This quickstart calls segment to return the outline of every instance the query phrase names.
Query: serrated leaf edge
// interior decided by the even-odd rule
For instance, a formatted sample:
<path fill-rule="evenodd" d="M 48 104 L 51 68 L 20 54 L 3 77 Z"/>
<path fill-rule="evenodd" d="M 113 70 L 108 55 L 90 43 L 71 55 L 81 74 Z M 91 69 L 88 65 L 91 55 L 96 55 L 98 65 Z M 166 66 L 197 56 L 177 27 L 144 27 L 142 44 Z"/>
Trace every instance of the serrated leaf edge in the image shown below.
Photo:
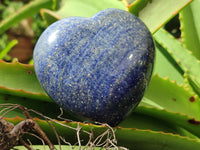
<path fill-rule="evenodd" d="M 178 84 L 176 80 L 172 80 L 174 81 L 170 80 L 169 76 L 165 77 L 158 76 L 160 75 L 157 73 L 153 75 L 152 78 L 154 77 L 154 76 L 162 79 L 169 82 L 174 84 L 180 88 L 182 88 L 186 91 L 191 95 L 193 95 L 196 99 L 200 101 L 200 98 L 198 94 L 194 92 L 192 92 L 194 91 L 190 89 L 192 88 L 188 85 L 187 84 L 188 80 L 186 83 L 185 79 L 186 81 L 187 80 L 185 75 L 184 78 L 185 78 L 184 82 L 185 81 L 186 85 L 182 84 L 184 83 Z"/>
<path fill-rule="evenodd" d="M 14 94 L 13 92 L 18 92 L 22 94 L 21 96 L 24 97 L 25 94 L 25 96 L 29 95 L 38 96 L 42 96 L 44 98 L 49 100 L 50 99 L 48 95 L 41 92 L 35 93 L 37 92 L 32 92 L 26 91 L 22 89 L 14 89 L 3 86 L 0 86 L 0 91 L 2 89 L 6 91 L 8 91 L 9 95 L 11 91 L 11 93 L 13 93 L 14 96 L 20 96 L 20 94 Z M 8 93 L 4 93 L 2 94 L 6 94 Z"/>
<path fill-rule="evenodd" d="M 164 108 L 164 109 L 160 109 L 156 107 L 149 107 L 149 106 L 144 106 L 144 105 L 141 105 L 137 107 L 141 107 L 142 108 L 143 107 L 143 108 L 147 108 L 147 109 L 154 109 L 154 110 L 158 110 L 158 111 L 164 111 L 171 114 L 177 114 L 180 115 L 180 116 L 188 118 L 188 121 L 189 119 L 195 119 L 197 122 L 198 120 L 196 120 L 194 117 L 192 117 L 186 114 L 183 114 L 179 112 L 173 112 Z M 199 121 L 200 121 L 200 120 Z"/>
<path fill-rule="evenodd" d="M 180 136 L 179 134 L 167 133 L 166 133 L 162 131 L 155 131 L 148 129 L 144 130 L 146 129 L 129 128 L 115 127 L 113 127 L 114 131 L 116 129 L 115 133 L 118 130 L 125 130 L 143 132 L 149 132 L 155 134 L 159 134 L 168 135 L 181 138 L 184 139 L 186 139 L 190 141 L 194 141 L 200 143 L 200 140 L 198 139 L 194 139 L 190 138 L 187 136 Z M 104 125 L 95 125 L 91 123 L 87 124 L 80 122 L 75 122 L 63 121 L 59 121 L 55 119 L 53 119 L 53 120 L 63 124 L 78 124 L 83 126 L 87 126 L 91 128 L 91 127 L 100 128 L 108 128 Z M 19 117 L 17 116 L 13 118 L 7 118 L 5 117 L 3 118 L 9 122 L 10 121 L 18 120 L 20 122 L 26 119 Z M 34 121 L 39 122 L 47 122 L 44 120 L 40 119 L 36 117 L 32 119 L 34 119 Z M 50 120 L 49 123 L 51 122 Z"/>
<path fill-rule="evenodd" d="M 187 74 L 191 77 L 190 78 L 195 80 L 196 78 L 196 77 L 192 75 L 194 74 L 189 73 L 192 71 L 187 70 L 189 69 L 185 67 L 184 64 L 182 64 L 180 59 L 174 54 L 173 53 L 164 43 L 159 40 L 158 41 L 160 42 L 157 42 L 161 45 L 163 45 L 161 46 L 167 50 L 167 51 L 171 56 L 177 63 L 178 66 L 179 64 L 180 68 L 181 68 L 185 71 L 183 72 Z M 177 42 L 177 44 L 184 48 L 191 56 L 192 57 L 197 58 L 192 54 L 191 50 L 190 52 L 187 48 L 185 48 L 181 42 Z M 162 32 L 168 34 L 170 39 L 177 40 L 165 30 L 164 29 L 160 29 L 161 31 Z M 196 59 L 196 61 L 200 66 L 200 60 Z M 191 86 L 187 86 L 188 89 L 189 87 L 191 92 L 192 91 Z M 157 39 L 157 37 L 153 37 L 156 39 Z M 185 83 L 187 83 L 186 81 Z"/>
<path fill-rule="evenodd" d="M 17 61 L 11 62 L 5 62 L 4 60 L 0 60 L 0 64 L 3 63 L 1 64 L 12 65 L 19 65 L 24 67 L 28 67 L 32 69 L 33 69 L 33 65 L 25 64 L 21 63 Z"/>

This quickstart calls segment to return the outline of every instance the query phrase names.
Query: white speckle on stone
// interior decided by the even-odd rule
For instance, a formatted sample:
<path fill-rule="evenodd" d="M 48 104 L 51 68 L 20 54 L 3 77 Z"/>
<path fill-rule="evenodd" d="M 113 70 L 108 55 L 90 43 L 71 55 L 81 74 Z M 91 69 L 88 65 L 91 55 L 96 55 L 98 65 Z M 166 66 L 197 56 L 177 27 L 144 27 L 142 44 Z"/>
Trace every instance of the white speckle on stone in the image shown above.
<path fill-rule="evenodd" d="M 127 58 L 130 60 L 132 60 L 133 56 L 133 54 L 129 54 L 131 55 Z"/>

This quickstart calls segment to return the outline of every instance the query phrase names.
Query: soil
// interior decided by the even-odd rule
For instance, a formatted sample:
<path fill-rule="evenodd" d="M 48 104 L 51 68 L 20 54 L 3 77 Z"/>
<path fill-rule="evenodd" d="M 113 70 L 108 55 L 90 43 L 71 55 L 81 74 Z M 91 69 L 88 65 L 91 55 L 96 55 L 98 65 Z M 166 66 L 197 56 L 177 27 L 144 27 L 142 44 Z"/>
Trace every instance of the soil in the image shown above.
<path fill-rule="evenodd" d="M 11 55 L 11 58 L 18 58 L 18 61 L 22 63 L 28 63 L 32 57 L 32 56 L 34 45 L 32 41 L 32 38 L 31 37 L 23 36 L 18 36 L 10 34 L 9 35 L 9 39 L 16 39 L 18 40 L 18 44 L 15 46 L 14 46 L 12 50 L 9 54 L 10 57 Z"/>

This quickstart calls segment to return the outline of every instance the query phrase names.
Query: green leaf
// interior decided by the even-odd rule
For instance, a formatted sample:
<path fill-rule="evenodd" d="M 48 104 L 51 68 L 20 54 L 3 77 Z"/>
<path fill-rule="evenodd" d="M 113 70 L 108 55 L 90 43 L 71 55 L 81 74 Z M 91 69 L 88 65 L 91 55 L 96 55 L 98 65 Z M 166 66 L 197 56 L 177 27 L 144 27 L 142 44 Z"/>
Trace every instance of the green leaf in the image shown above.
<path fill-rule="evenodd" d="M 129 12 L 130 12 L 136 15 L 137 16 L 139 16 L 139 12 L 145 7 L 147 7 L 145 6 L 149 3 L 152 3 L 152 0 L 136 0 L 129 6 L 128 7 Z"/>
<path fill-rule="evenodd" d="M 12 40 L 0 53 L 0 59 L 3 59 L 12 48 L 17 44 L 18 44 L 18 41 L 16 40 Z"/>
<path fill-rule="evenodd" d="M 153 116 L 153 115 L 151 116 L 145 113 L 138 113 L 138 111 L 134 112 L 127 117 L 123 122 L 118 125 L 119 127 L 128 128 L 135 128 L 144 130 L 161 131 L 165 132 L 166 133 L 170 133 L 182 135 L 185 135 L 181 129 L 174 123 L 169 123 L 168 120 L 164 120 Z M 137 106 L 140 107 L 142 106 Z M 159 109 L 158 112 L 159 114 Z"/>
<path fill-rule="evenodd" d="M 162 50 L 166 50 L 166 53 L 170 54 L 171 58 L 175 60 L 182 70 L 189 76 L 189 80 L 191 80 L 192 84 L 192 85 L 198 93 L 200 96 L 200 76 L 199 72 L 200 68 L 200 61 L 196 59 L 196 57 L 195 56 L 191 54 L 191 52 L 186 49 L 182 46 L 180 42 L 173 37 L 167 32 L 163 29 L 161 29 L 153 35 L 156 40 L 161 46 L 165 48 L 165 49 Z"/>
<path fill-rule="evenodd" d="M 33 57 L 29 62 L 28 64 L 31 65 L 33 65 L 34 61 L 33 63 Z"/>
<path fill-rule="evenodd" d="M 180 12 L 180 21 L 181 25 L 182 41 L 184 46 L 193 53 L 194 56 L 200 60 L 200 49 L 199 51 L 200 43 L 200 22 L 199 18 L 200 10 L 200 1 L 198 0 L 194 0 L 194 1 Z"/>
<path fill-rule="evenodd" d="M 26 5 L 24 6 L 15 13 L 14 13 L 6 19 L 0 22 L 0 34 L 1 34 L 11 27 L 13 25 L 16 23 L 17 23 L 23 19 L 27 18 L 28 17 L 32 16 L 40 11 L 41 8 L 46 8 L 50 9 L 51 8 L 53 4 L 53 0 L 35 0 L 33 1 L 32 1 Z"/>
<path fill-rule="evenodd" d="M 139 114 L 135 114 L 127 117 L 119 126 L 127 128 L 128 128 L 149 129 L 155 131 L 161 131 L 169 133 L 180 134 L 181 134 L 178 128 L 175 126 L 165 121 L 160 120 L 156 118 L 151 117 L 144 115 Z M 9 106 L 9 104 L 19 104 L 25 107 L 30 108 L 39 112 L 45 115 L 46 116 L 53 118 L 57 118 L 57 117 L 60 113 L 60 111 L 59 106 L 54 103 L 40 101 L 26 97 L 21 97 L 10 95 L 6 95 L 0 94 L 0 106 L 4 105 Z M 17 116 L 21 117 L 25 117 L 22 111 L 16 109 L 6 114 L 6 118 L 7 117 L 11 118 Z M 75 118 L 77 116 L 72 116 L 72 115 L 66 112 L 64 112 L 63 117 L 67 118 L 69 120 L 77 120 L 79 119 Z M 30 115 L 33 117 L 39 117 L 39 116 L 33 113 Z M 0 108 L 1 110 L 6 107 L 2 107 L 4 108 Z M 1 113 L 0 116 L 2 115 Z"/>
<path fill-rule="evenodd" d="M 7 63 L 1 60 L 0 61 L 0 93 L 6 94 L 19 96 L 26 97 L 48 101 L 52 101 L 47 95 L 40 85 L 36 77 L 33 66 L 31 65 L 22 64 L 18 62 L 11 63 Z"/>
<path fill-rule="evenodd" d="M 200 137 L 200 121 L 195 120 L 193 117 L 188 117 L 190 116 L 180 113 L 174 113 L 169 111 L 165 109 L 161 110 L 161 109 L 154 108 L 152 107 L 140 106 L 136 108 L 135 112 L 140 114 L 153 117 L 161 120 L 162 121 L 160 122 L 165 121 L 174 125 L 177 125 L 185 129 L 190 132 L 194 135 L 198 137 Z M 166 125 L 167 127 L 167 124 Z"/>
<path fill-rule="evenodd" d="M 172 18 L 183 8 L 193 0 L 179 0 L 175 2 L 173 1 L 175 0 L 144 0 L 137 0 L 128 7 L 129 12 L 136 14 L 136 15 L 139 14 L 139 18 L 144 22 L 152 33 L 154 33 L 167 22 Z"/>
<path fill-rule="evenodd" d="M 121 132 L 120 129 L 116 131 L 116 136 L 121 138 L 118 138 L 118 143 L 120 144 L 124 143 L 128 148 L 136 150 L 160 150 L 158 149 L 167 150 L 175 150 L 179 149 L 183 150 L 187 150 L 191 148 L 193 148 L 197 150 L 199 149 L 199 141 L 195 139 L 191 139 L 186 137 L 178 136 L 180 135 L 175 135 L 170 133 L 158 132 L 146 130 L 140 130 L 134 129 L 136 130 L 126 129 L 121 129 Z"/>
<path fill-rule="evenodd" d="M 47 24 L 48 25 L 49 25 L 59 19 L 61 19 L 67 17 L 73 16 L 86 17 L 90 17 L 102 10 L 109 8 L 116 8 L 126 10 L 126 8 L 122 1 L 116 0 L 103 0 L 99 1 L 89 0 L 62 0 L 62 2 L 60 8 L 56 11 L 52 11 L 44 9 L 41 12 L 42 15 Z"/>
<path fill-rule="evenodd" d="M 41 12 L 40 10 L 43 19 L 46 25 L 48 26 L 53 23 L 59 20 L 61 18 L 58 18 L 54 12 L 48 9 L 41 9 Z"/>
<path fill-rule="evenodd" d="M 167 56 L 169 55 L 163 52 L 165 52 L 165 49 L 162 47 L 156 42 L 155 41 L 156 51 L 156 55 L 155 59 L 154 72 L 153 70 L 154 75 L 157 74 L 161 77 L 165 78 L 166 77 L 170 77 L 168 78 L 172 81 L 176 81 L 179 85 L 180 84 L 184 83 L 184 79 L 183 75 L 184 73 L 174 60 L 170 59 L 172 58 Z"/>
<path fill-rule="evenodd" d="M 115 132 L 116 137 L 119 146 L 123 146 L 130 149 L 139 150 L 153 150 L 157 149 L 168 150 L 175 150 L 179 149 L 184 150 L 192 149 L 194 150 L 198 150 L 200 146 L 200 142 L 196 139 L 192 139 L 187 137 L 184 137 L 170 133 L 159 132 L 148 130 L 143 130 L 132 128 L 125 128 L 115 127 L 117 128 L 113 128 Z M 83 144 L 87 143 L 89 135 L 83 132 L 86 131 L 94 133 L 94 139 L 98 136 L 100 135 L 108 129 L 109 128 L 104 125 L 100 126 L 89 124 L 85 124 L 74 122 L 68 122 L 64 121 L 59 123 L 69 126 L 67 127 L 62 126 L 55 122 L 55 119 L 54 122 L 50 122 L 55 128 L 59 135 L 72 144 L 76 143 L 77 141 L 76 137 L 77 133 L 77 127 L 81 127 L 80 135 L 80 139 L 84 140 Z M 52 129 L 46 121 L 35 119 L 35 120 L 47 135 L 53 143 L 57 143 L 57 141 L 55 135 L 52 130 Z M 18 123 L 24 119 L 18 118 L 7 118 L 6 120 L 12 123 Z"/>
<path fill-rule="evenodd" d="M 4 110 L 3 109 L 12 105 L 21 105 L 27 108 L 32 109 L 45 115 L 46 116 L 53 118 L 57 118 L 57 116 L 61 114 L 60 106 L 59 106 L 53 102 L 40 101 L 38 100 L 27 97 L 22 97 L 5 94 L 0 94 L 0 110 Z M 15 109 L 6 114 L 5 117 L 13 118 L 14 117 L 18 116 L 24 118 L 26 118 L 25 117 L 22 111 L 18 109 Z M 72 120 L 81 121 L 75 116 L 73 116 L 67 112 L 63 112 L 63 117 L 70 119 L 68 120 Z M 31 113 L 31 116 L 34 117 L 41 117 L 34 113 Z M 10 109 L 8 109 L 1 112 L 0 111 L 0 116 L 4 115 L 2 114 L 9 110 Z"/>
<path fill-rule="evenodd" d="M 148 88 L 145 94 L 145 98 L 146 98 L 152 101 L 158 105 L 159 105 L 162 110 L 162 108 L 172 112 L 179 113 L 190 116 L 192 118 L 196 118 L 194 119 L 200 120 L 200 100 L 198 96 L 194 93 L 192 93 L 182 85 L 178 85 L 175 81 L 173 82 L 171 82 L 168 78 L 164 79 L 156 75 L 155 74 L 152 78 Z M 145 101 L 140 104 L 141 105 L 143 105 Z"/>

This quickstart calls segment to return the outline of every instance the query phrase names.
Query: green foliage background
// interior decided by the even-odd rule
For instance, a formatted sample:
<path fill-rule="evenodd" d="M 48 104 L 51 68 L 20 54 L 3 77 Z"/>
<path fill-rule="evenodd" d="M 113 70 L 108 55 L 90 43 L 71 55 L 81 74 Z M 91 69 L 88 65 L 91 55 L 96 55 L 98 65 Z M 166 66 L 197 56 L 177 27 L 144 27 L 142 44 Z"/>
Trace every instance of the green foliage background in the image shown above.
<path fill-rule="evenodd" d="M 125 0 L 121 1 L 117 0 L 103 0 L 99 1 L 91 0 L 35 0 L 27 3 L 16 12 L 11 14 L 0 22 L 1 45 L 0 48 L 0 59 L 5 59 L 8 53 L 18 42 L 15 40 L 8 42 L 3 34 L 11 27 L 21 20 L 39 13 L 41 13 L 43 20 L 47 26 L 59 19 L 71 16 L 76 16 L 89 17 L 101 10 L 108 8 L 117 8 L 125 10 L 138 16 L 147 26 L 153 35 L 156 47 L 156 56 L 154 72 L 149 86 L 142 101 L 135 111 L 118 126 L 114 128 L 118 144 L 127 148 L 137 150 L 153 150 L 157 149 L 170 150 L 176 150 L 178 149 L 187 150 L 191 149 L 198 150 L 200 146 L 200 48 L 200 22 L 199 18 L 200 10 L 200 0 L 138 0 L 132 1 Z M 14 60 L 10 63 L 0 60 L 0 104 L 9 103 L 20 104 L 28 108 L 39 111 L 45 115 L 55 119 L 59 114 L 59 109 L 43 90 L 38 82 L 34 72 L 32 61 L 28 64 L 23 64 Z M 171 19 L 178 14 L 181 27 L 181 37 L 176 38 L 163 28 L 165 24 L 171 20 Z M 76 133 L 71 131 L 72 129 L 64 127 L 52 122 L 58 132 L 58 134 L 73 143 L 77 143 Z M 57 140 L 48 123 L 43 120 L 35 118 L 37 122 L 54 143 L 57 144 Z M 16 124 L 23 120 L 24 114 L 18 110 L 14 110 L 6 115 L 8 121 Z M 81 123 L 80 125 L 86 132 L 92 130 L 97 136 L 107 129 L 107 127 Z M 76 128 L 79 123 L 75 122 L 61 122 L 64 124 Z M 81 133 L 81 138 L 87 141 L 88 136 Z M 65 118 L 75 119 L 65 112 Z M 39 116 L 32 113 L 32 117 L 39 117 Z M 36 148 L 42 149 L 39 145 Z M 15 147 L 21 149 L 23 147 Z"/>

